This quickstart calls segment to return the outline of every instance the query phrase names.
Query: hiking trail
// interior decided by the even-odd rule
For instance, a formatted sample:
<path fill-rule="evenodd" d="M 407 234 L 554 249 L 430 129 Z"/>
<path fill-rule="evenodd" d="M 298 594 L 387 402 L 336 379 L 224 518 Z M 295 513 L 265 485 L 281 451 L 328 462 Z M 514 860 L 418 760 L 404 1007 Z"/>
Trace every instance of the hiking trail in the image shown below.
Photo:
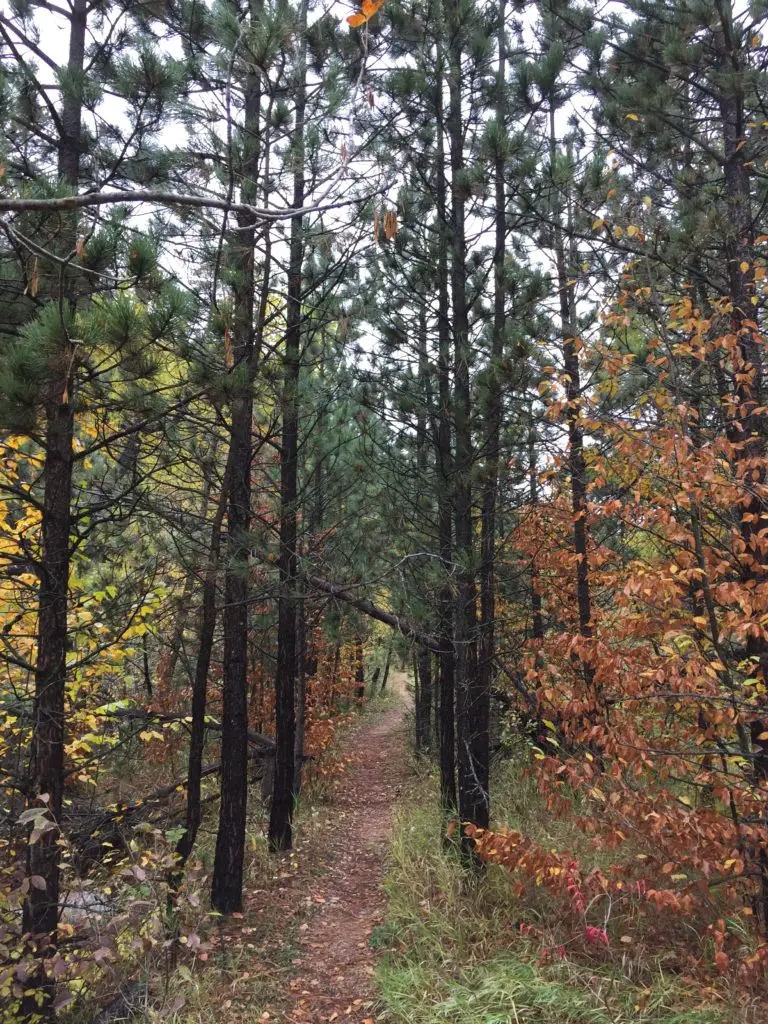
<path fill-rule="evenodd" d="M 390 674 L 393 705 L 353 726 L 343 739 L 344 755 L 350 759 L 348 770 L 335 787 L 323 828 L 312 824 L 298 851 L 301 863 L 307 865 L 307 872 L 300 869 L 291 881 L 292 900 L 303 899 L 306 917 L 300 925 L 296 974 L 291 984 L 294 1000 L 283 1019 L 289 1024 L 370 1024 L 376 1021 L 373 975 L 379 952 L 369 944 L 372 931 L 383 919 L 387 901 L 382 888 L 393 810 L 409 771 L 402 717 L 408 705 L 405 672 Z"/>

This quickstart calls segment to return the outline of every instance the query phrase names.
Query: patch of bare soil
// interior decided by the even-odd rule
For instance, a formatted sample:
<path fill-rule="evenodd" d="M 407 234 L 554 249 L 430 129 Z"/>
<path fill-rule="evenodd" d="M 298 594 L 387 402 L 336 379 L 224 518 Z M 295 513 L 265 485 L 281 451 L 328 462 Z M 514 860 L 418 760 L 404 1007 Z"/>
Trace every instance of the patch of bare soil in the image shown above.
<path fill-rule="evenodd" d="M 393 808 L 409 772 L 402 723 L 406 704 L 405 673 L 394 673 L 390 677 L 396 700 L 393 706 L 354 725 L 343 739 L 343 753 L 348 762 L 347 772 L 336 784 L 331 803 L 303 830 L 294 861 L 279 877 L 283 884 L 248 901 L 246 918 L 266 912 L 285 921 L 301 919 L 293 949 L 289 999 L 278 1010 L 274 1003 L 261 1019 L 296 1024 L 375 1024 L 373 975 L 378 954 L 369 941 L 372 931 L 383 919 L 386 903 L 382 886 Z"/>

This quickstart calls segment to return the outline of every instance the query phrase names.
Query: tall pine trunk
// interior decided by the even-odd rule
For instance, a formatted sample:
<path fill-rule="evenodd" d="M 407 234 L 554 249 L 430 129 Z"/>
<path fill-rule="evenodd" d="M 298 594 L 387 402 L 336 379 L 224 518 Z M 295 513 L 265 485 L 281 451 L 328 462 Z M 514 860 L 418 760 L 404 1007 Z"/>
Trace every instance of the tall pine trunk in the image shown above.
<path fill-rule="evenodd" d="M 456 685 L 458 708 L 458 794 L 461 819 L 483 828 L 489 825 L 488 771 L 489 747 L 489 694 L 477 671 L 477 634 L 475 563 L 472 505 L 473 446 L 472 442 L 469 319 L 467 292 L 467 252 L 465 219 L 466 215 L 467 179 L 463 147 L 462 6 L 454 1 L 448 12 L 449 48 L 448 76 L 449 88 L 448 128 L 451 168 L 451 280 L 454 346 L 454 421 L 455 425 L 454 498 L 456 569 L 456 589 L 454 626 Z M 463 847 L 468 855 L 473 849 L 470 840 L 464 840 Z"/>
<path fill-rule="evenodd" d="M 763 407 L 763 341 L 756 323 L 757 313 L 752 303 L 755 287 L 754 266 L 754 225 L 750 180 L 750 163 L 742 152 L 747 132 L 745 113 L 745 69 L 738 39 L 740 30 L 735 26 L 732 3 L 718 4 L 720 31 L 715 33 L 719 54 L 720 87 L 719 106 L 722 128 L 724 190 L 727 206 L 724 236 L 732 330 L 738 341 L 738 362 L 734 367 L 735 391 L 738 403 L 728 426 L 728 435 L 733 444 L 744 496 L 735 511 L 746 553 L 752 557 L 742 570 L 758 594 L 765 588 L 768 572 L 763 534 L 767 504 L 762 494 L 766 480 L 765 461 L 766 452 L 764 415 L 757 411 Z M 766 719 L 754 719 L 749 724 L 754 785 L 759 786 L 768 772 L 768 746 L 758 738 L 766 732 Z M 752 903 L 764 933 L 768 936 L 768 851 L 764 842 L 757 851 L 759 891 Z M 768 645 L 762 634 L 749 631 L 746 642 L 747 653 L 752 662 L 750 673 L 768 681 Z"/>
<path fill-rule="evenodd" d="M 228 460 L 212 526 L 207 559 L 203 580 L 198 645 L 192 691 L 190 735 L 188 756 L 187 795 L 184 830 L 175 847 L 176 862 L 169 878 L 169 910 L 173 909 L 178 891 L 181 885 L 185 865 L 194 847 L 202 817 L 201 785 L 206 726 L 207 687 L 214 642 L 217 615 L 216 600 L 220 560 L 222 527 L 227 508 L 231 476 L 231 460 Z"/>
<path fill-rule="evenodd" d="M 499 11 L 499 63 L 497 77 L 496 117 L 498 132 L 494 162 L 495 218 L 493 329 L 485 413 L 485 459 L 481 519 L 480 628 L 478 670 L 480 688 L 490 693 L 493 678 L 495 651 L 495 548 L 500 444 L 502 413 L 502 398 L 499 374 L 504 351 L 506 319 L 506 296 L 504 268 L 506 235 L 505 134 L 504 128 L 506 57 L 505 28 L 506 4 L 501 0 Z"/>
<path fill-rule="evenodd" d="M 295 755 L 295 694 L 298 664 L 298 579 L 297 536 L 299 388 L 300 371 L 302 268 L 304 251 L 303 218 L 294 215 L 291 224 L 287 293 L 286 332 L 283 359 L 282 428 L 280 470 L 280 530 L 277 668 L 275 681 L 276 749 L 274 784 L 268 835 L 270 849 L 274 852 L 291 848 L 292 843 L 292 815 L 294 795 Z M 296 27 L 298 52 L 295 88 L 295 125 L 292 139 L 293 181 L 292 207 L 297 211 L 303 207 L 305 198 L 304 127 L 306 100 L 306 2 L 302 2 Z"/>
<path fill-rule="evenodd" d="M 452 406 L 450 368 L 451 355 L 448 256 L 449 236 L 448 223 L 443 91 L 444 85 L 442 43 L 438 42 L 435 103 L 437 128 L 436 208 L 438 231 L 438 428 L 437 433 L 438 539 L 443 581 L 438 597 L 439 630 L 442 650 L 439 655 L 438 672 L 440 796 L 442 810 L 447 816 L 455 813 L 458 808 L 456 785 L 455 657 L 453 642 L 454 628 L 454 605 L 451 583 L 453 568 L 453 491 Z"/>
<path fill-rule="evenodd" d="M 561 203 L 558 198 L 554 203 L 553 220 L 554 247 L 560 307 L 561 343 L 566 384 L 566 419 L 568 431 L 567 465 L 571 488 L 572 527 L 572 540 L 576 563 L 576 588 L 579 634 L 586 642 L 592 639 L 590 575 L 588 544 L 587 501 L 587 476 L 583 432 L 581 424 L 581 387 L 574 288 L 570 274 L 570 248 L 567 252 Z M 587 693 L 593 700 L 597 698 L 591 654 L 582 650 L 578 657 Z M 557 140 L 555 128 L 555 102 L 550 104 L 550 157 L 553 193 L 557 195 L 558 186 L 554 181 L 557 156 Z"/>
<path fill-rule="evenodd" d="M 294 769 L 293 792 L 295 799 L 300 795 L 302 783 L 302 773 L 304 761 L 307 701 L 307 681 L 309 665 L 308 639 L 306 615 L 306 600 L 299 594 L 297 637 L 297 678 L 296 701 L 296 719 L 294 753 Z"/>
<path fill-rule="evenodd" d="M 35 937 L 43 957 L 53 950 L 57 935 L 61 851 L 58 829 L 62 817 L 65 720 L 66 657 L 68 642 L 68 589 L 69 585 L 74 423 L 71 399 L 74 343 L 64 330 L 64 340 L 53 361 L 45 399 L 45 445 L 38 606 L 37 649 L 30 791 L 32 802 L 43 801 L 49 818 L 56 824 L 27 847 L 27 875 L 43 881 L 30 886 L 23 904 L 22 930 Z M 61 130 L 58 151 L 58 172 L 60 180 L 75 194 L 78 188 L 81 146 L 82 99 L 80 88 L 84 64 L 88 5 L 86 0 L 74 0 L 69 17 L 70 29 L 66 88 L 62 91 Z M 53 985 L 46 979 L 41 966 L 38 978 L 27 980 L 26 988 L 42 990 L 42 1005 L 30 996 L 23 1000 L 22 1015 L 49 1014 Z M 59 247 L 64 254 L 74 250 L 78 228 L 66 219 Z M 74 296 L 67 276 L 62 276 L 60 307 L 68 313 L 74 308 Z"/>
<path fill-rule="evenodd" d="M 539 641 L 544 640 L 544 627 L 542 597 L 540 590 L 536 557 L 535 553 L 531 558 L 530 567 L 532 621 L 531 635 L 534 640 Z M 529 500 L 531 509 L 535 509 L 538 504 L 538 481 L 536 439 L 532 408 L 529 408 L 528 449 L 528 466 Z"/>
<path fill-rule="evenodd" d="M 416 430 L 416 463 L 419 480 L 427 479 L 428 465 L 427 410 L 429 387 L 429 375 L 430 371 L 427 347 L 427 313 L 426 304 L 422 303 L 419 310 L 419 324 L 417 337 L 419 386 L 421 401 L 417 417 Z M 432 679 L 430 650 L 419 645 L 414 656 L 417 684 L 415 708 L 415 736 L 416 750 L 420 752 L 428 749 L 430 745 L 432 706 Z"/>
<path fill-rule="evenodd" d="M 221 742 L 221 794 L 211 898 L 214 909 L 225 914 L 241 911 L 248 787 L 248 626 L 251 475 L 253 399 L 252 375 L 255 356 L 254 304 L 254 262 L 255 232 L 246 214 L 238 215 L 239 230 L 232 235 L 229 257 L 237 274 L 233 288 L 235 302 L 233 340 L 233 396 L 231 402 L 230 443 L 231 476 L 228 509 L 228 545 L 225 576 L 222 727 Z M 259 72 L 251 66 L 245 77 L 241 198 L 245 204 L 257 199 L 261 94 Z M 260 10 L 260 3 L 252 4 L 251 19 L 254 26 Z"/>

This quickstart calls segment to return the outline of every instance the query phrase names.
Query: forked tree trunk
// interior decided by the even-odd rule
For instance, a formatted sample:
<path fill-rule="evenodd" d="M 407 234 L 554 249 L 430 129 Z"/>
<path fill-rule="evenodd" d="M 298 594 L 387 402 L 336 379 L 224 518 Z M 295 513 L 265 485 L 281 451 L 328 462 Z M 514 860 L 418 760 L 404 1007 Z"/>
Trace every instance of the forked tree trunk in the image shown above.
<path fill-rule="evenodd" d="M 228 503 L 232 462 L 228 459 L 212 526 L 207 560 L 203 580 L 198 646 L 192 692 L 187 782 L 187 796 L 184 831 L 178 840 L 174 851 L 176 859 L 173 871 L 169 874 L 168 905 L 170 911 L 174 910 L 178 892 L 183 880 L 184 868 L 194 847 L 202 817 L 202 774 L 206 727 L 205 722 L 207 699 L 207 689 L 214 642 L 217 614 L 217 583 L 220 561 L 222 527 Z"/>

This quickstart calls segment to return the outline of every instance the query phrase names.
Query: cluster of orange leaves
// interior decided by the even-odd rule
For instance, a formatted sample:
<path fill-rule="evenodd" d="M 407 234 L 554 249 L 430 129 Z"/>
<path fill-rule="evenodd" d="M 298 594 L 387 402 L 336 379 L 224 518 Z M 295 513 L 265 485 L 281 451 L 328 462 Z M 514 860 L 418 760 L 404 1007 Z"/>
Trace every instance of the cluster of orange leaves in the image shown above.
<path fill-rule="evenodd" d="M 352 28 L 357 28 L 365 25 L 382 6 L 385 0 L 364 0 L 358 13 L 348 16 L 347 21 Z"/>
<path fill-rule="evenodd" d="M 605 375 L 593 401 L 582 399 L 583 427 L 601 442 L 586 449 L 590 472 L 588 518 L 593 637 L 581 636 L 578 626 L 570 495 L 557 462 L 549 468 L 542 496 L 521 518 L 512 547 L 530 564 L 534 584 L 543 600 L 548 629 L 543 641 L 530 641 L 518 664 L 519 678 L 537 703 L 532 740 L 536 783 L 554 817 L 569 816 L 585 838 L 583 846 L 624 852 L 609 874 L 588 867 L 588 854 L 546 850 L 517 833 L 473 833 L 479 855 L 515 871 L 521 878 L 563 898 L 575 872 L 589 899 L 608 899 L 637 882 L 640 865 L 644 888 L 638 914 L 656 914 L 658 942 L 666 942 L 682 920 L 697 921 L 710 946 L 701 945 L 698 966 L 754 981 L 764 975 L 768 953 L 764 940 L 768 782 L 754 766 L 755 740 L 767 739 L 768 695 L 758 667 L 744 655 L 749 638 L 768 642 L 768 583 L 760 567 L 768 561 L 768 529 L 752 522 L 755 496 L 768 503 L 766 459 L 744 457 L 744 441 L 721 426 L 750 415 L 767 419 L 768 409 L 745 409 L 738 384 L 749 379 L 738 332 L 728 329 L 729 318 L 704 320 L 687 297 L 674 306 L 657 336 L 649 338 L 640 352 L 615 340 L 637 321 L 630 299 L 606 321 L 607 342 L 593 356 Z M 706 418 L 693 399 L 681 400 L 677 382 L 681 360 L 687 367 L 728 368 L 732 390 L 720 400 L 721 422 Z M 654 382 L 643 404 L 624 411 L 606 403 L 637 379 L 638 367 Z M 742 921 L 741 936 L 717 924 L 728 916 Z M 565 404 L 552 391 L 553 417 L 560 416 Z M 521 700 L 520 713 L 531 720 L 530 704 Z"/>

